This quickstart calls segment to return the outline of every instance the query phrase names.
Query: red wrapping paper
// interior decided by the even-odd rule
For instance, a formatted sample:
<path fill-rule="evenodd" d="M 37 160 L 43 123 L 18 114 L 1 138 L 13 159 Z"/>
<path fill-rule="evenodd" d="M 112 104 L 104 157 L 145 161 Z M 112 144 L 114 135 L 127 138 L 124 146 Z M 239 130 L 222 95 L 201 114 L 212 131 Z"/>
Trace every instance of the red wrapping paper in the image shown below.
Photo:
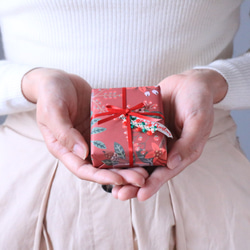
<path fill-rule="evenodd" d="M 158 131 L 143 131 L 146 129 L 130 125 L 131 120 L 141 116 L 145 119 L 153 119 L 164 125 L 163 108 L 160 90 L 160 86 L 150 86 L 148 87 L 116 88 L 104 89 L 93 89 L 91 100 L 91 157 L 93 166 L 100 168 L 114 168 L 156 166 L 166 166 L 167 156 L 166 136 Z"/>

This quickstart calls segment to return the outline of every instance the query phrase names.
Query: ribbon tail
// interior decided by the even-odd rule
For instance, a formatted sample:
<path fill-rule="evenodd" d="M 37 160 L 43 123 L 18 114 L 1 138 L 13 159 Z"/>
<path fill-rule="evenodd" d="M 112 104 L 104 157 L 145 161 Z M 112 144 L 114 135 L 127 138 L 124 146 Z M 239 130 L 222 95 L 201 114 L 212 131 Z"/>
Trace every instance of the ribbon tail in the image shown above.
<path fill-rule="evenodd" d="M 134 117 L 134 121 L 132 118 L 131 122 L 131 126 L 132 125 L 136 127 L 139 127 L 143 129 L 149 130 L 152 128 L 156 129 L 153 131 L 158 131 L 170 138 L 174 138 L 173 137 L 171 133 L 166 126 L 156 121 L 159 121 L 159 119 L 157 119 L 149 117 L 149 119 L 143 119 L 141 115 L 136 115 L 138 116 L 132 116 Z M 153 119 L 155 121 L 150 121 Z M 123 118 L 121 117 L 121 119 L 125 119 Z"/>
<path fill-rule="evenodd" d="M 157 131 L 158 131 L 170 138 L 173 138 L 173 136 L 169 130 L 168 129 L 168 128 L 161 124 L 159 125 L 162 125 L 157 127 Z"/>

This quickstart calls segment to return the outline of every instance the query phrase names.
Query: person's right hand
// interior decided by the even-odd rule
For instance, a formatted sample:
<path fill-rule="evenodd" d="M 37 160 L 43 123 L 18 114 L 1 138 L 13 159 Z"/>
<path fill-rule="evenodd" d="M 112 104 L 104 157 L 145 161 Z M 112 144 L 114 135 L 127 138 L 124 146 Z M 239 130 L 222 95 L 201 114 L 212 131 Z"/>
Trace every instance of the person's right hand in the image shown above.
<path fill-rule="evenodd" d="M 69 74 L 60 70 L 41 68 L 37 68 L 29 72 L 23 77 L 22 84 L 22 90 L 25 97 L 30 101 L 37 104 L 37 122 L 46 144 L 49 151 L 65 165 L 73 174 L 82 179 L 95 182 L 102 184 L 121 185 L 125 185 L 128 183 L 138 186 L 143 186 L 148 175 L 144 168 L 137 168 L 132 170 L 128 169 L 107 170 L 103 169 L 99 169 L 92 166 L 87 158 L 89 154 L 90 126 L 90 106 L 91 88 L 87 82 L 77 75 Z"/>

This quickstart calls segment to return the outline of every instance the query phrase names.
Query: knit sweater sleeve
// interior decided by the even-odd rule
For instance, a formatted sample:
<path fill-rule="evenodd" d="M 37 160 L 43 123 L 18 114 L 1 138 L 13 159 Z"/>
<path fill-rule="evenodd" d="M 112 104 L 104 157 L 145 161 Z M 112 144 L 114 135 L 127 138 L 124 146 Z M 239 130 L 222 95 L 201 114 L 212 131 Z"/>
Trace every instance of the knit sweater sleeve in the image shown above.
<path fill-rule="evenodd" d="M 36 105 L 30 102 L 23 96 L 21 88 L 21 82 L 24 75 L 33 68 L 29 66 L 25 65 L 21 65 L 12 63 L 5 60 L 1 60 L 0 63 L 0 115 L 4 115 L 14 113 L 31 110 L 35 109 Z"/>
<path fill-rule="evenodd" d="M 241 56 L 235 58 L 224 60 L 217 60 L 206 66 L 198 67 L 194 68 L 202 68 L 214 70 L 221 74 L 226 80 L 228 84 L 228 91 L 225 97 L 222 101 L 215 105 L 216 108 L 229 110 L 238 109 L 250 109 L 250 50 L 249 52 Z"/>

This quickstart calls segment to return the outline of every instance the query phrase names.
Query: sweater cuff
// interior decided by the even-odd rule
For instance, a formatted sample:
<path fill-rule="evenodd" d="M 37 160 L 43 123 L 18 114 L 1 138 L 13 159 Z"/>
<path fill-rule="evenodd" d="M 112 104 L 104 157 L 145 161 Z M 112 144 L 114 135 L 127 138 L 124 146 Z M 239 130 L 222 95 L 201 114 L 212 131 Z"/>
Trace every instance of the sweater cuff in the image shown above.
<path fill-rule="evenodd" d="M 4 115 L 8 114 L 21 112 L 33 110 L 37 107 L 35 104 L 28 101 L 24 96 L 21 89 L 21 82 L 24 75 L 28 72 L 34 68 L 34 67 L 23 65 L 9 63 L 5 61 L 1 61 L 0 64 L 0 115 Z"/>
<path fill-rule="evenodd" d="M 228 84 L 228 91 L 224 99 L 218 103 L 214 105 L 216 108 L 229 110 L 236 109 L 243 109 L 250 108 L 250 69 L 249 71 L 250 65 L 250 54 L 248 53 L 243 56 L 236 58 L 229 59 L 225 60 L 217 60 L 206 66 L 195 67 L 195 69 L 208 69 L 216 71 L 224 77 Z"/>

